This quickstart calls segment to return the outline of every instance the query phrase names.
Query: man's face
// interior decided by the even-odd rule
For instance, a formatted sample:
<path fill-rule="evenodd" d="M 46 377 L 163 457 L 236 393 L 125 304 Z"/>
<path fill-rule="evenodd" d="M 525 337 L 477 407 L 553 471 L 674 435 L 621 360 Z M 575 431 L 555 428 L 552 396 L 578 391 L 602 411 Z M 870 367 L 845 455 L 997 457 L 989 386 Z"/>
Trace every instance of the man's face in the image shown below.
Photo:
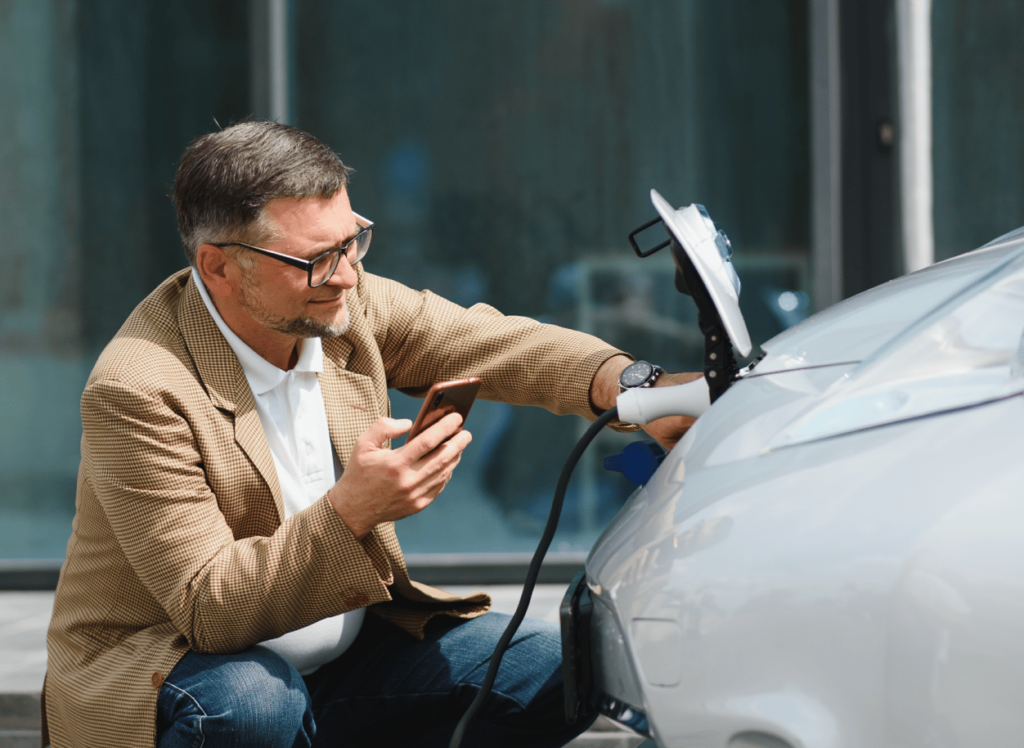
<path fill-rule="evenodd" d="M 306 272 L 262 255 L 251 253 L 252 268 L 244 268 L 238 303 L 257 323 L 273 330 L 296 337 L 338 337 L 348 329 L 348 319 L 345 292 L 356 284 L 356 273 L 343 256 L 334 274 L 326 283 L 314 289 L 309 287 Z M 331 198 L 285 198 L 273 200 L 265 206 L 265 212 L 280 238 L 262 245 L 266 249 L 309 260 L 330 249 L 341 246 L 359 232 L 360 228 L 352 211 L 346 189 L 342 189 Z"/>

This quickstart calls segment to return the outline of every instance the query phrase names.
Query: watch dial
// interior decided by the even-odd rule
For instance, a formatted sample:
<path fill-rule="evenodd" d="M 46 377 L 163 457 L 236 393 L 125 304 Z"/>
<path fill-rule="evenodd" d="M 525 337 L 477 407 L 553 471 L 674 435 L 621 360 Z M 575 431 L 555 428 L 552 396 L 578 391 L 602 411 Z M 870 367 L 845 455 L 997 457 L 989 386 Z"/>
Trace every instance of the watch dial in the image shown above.
<path fill-rule="evenodd" d="M 624 369 L 620 377 L 620 381 L 623 386 L 627 388 L 636 387 L 647 381 L 653 372 L 653 366 L 647 362 L 640 361 L 632 364 Z"/>

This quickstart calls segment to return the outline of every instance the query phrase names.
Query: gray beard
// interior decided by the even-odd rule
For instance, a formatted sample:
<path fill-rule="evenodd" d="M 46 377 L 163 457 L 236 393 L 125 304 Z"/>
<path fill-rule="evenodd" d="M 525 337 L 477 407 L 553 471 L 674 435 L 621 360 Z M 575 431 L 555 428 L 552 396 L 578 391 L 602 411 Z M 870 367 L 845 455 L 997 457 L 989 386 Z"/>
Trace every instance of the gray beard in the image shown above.
<path fill-rule="evenodd" d="M 347 330 L 349 326 L 349 319 L 347 308 L 345 319 L 341 322 L 332 324 L 323 322 L 307 317 L 300 317 L 289 320 L 268 315 L 262 319 L 258 318 L 261 323 L 270 328 L 282 333 L 302 338 L 334 338 L 342 336 Z"/>
<path fill-rule="evenodd" d="M 268 328 L 285 334 L 301 338 L 334 338 L 342 336 L 348 329 L 350 321 L 347 307 L 345 311 L 345 319 L 337 323 L 327 323 L 305 316 L 288 319 L 269 313 L 258 299 L 251 294 L 248 279 L 242 284 L 239 302 L 240 306 L 252 315 L 256 321 Z"/>

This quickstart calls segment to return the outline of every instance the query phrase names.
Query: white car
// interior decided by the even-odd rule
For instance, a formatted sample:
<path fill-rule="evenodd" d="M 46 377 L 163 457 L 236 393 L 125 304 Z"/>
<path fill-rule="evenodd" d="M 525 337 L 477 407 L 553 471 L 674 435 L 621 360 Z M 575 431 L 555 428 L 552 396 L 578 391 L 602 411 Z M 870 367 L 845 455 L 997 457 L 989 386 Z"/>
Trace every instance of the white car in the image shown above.
<path fill-rule="evenodd" d="M 1024 229 L 976 250 L 850 298 L 760 345 L 766 356 L 734 381 L 632 497 L 592 549 L 584 574 L 568 592 L 562 613 L 570 712 L 598 710 L 648 736 L 660 747 L 781 748 L 931 747 L 1024 745 L 1024 306 Z M 735 312 L 721 289 L 716 301 L 723 323 Z M 678 241 L 694 252 L 659 208 Z"/>

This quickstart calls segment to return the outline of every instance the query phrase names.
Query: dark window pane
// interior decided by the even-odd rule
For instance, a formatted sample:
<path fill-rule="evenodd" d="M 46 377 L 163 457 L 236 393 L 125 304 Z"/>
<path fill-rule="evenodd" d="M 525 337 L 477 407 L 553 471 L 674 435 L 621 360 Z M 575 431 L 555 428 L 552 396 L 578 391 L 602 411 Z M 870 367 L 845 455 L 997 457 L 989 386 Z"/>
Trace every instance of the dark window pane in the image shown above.
<path fill-rule="evenodd" d="M 653 186 L 678 206 L 701 201 L 736 244 L 736 261 L 745 282 L 743 305 L 756 343 L 764 340 L 799 318 L 800 310 L 780 308 L 779 297 L 787 292 L 807 309 L 808 205 L 808 51 L 806 2 L 608 2 L 581 0 L 331 2 L 296 0 L 297 123 L 328 142 L 357 171 L 350 190 L 354 208 L 381 224 L 366 268 L 467 304 L 484 301 L 510 314 L 524 314 L 593 332 L 632 352 L 670 368 L 700 367 L 702 346 L 691 301 L 675 293 L 669 257 L 635 260 L 624 238 L 631 229 L 654 216 L 648 193 Z M 480 402 L 469 419 L 476 440 L 444 495 L 427 510 L 398 524 L 408 552 L 530 550 L 547 513 L 558 470 L 586 424 L 544 413 Z M 586 550 L 632 489 L 624 480 L 599 468 L 600 458 L 636 438 L 607 434 L 589 452 L 572 487 L 555 549 Z M 419 402 L 396 396 L 395 413 L 414 416 Z"/>
<path fill-rule="evenodd" d="M 969 250 L 1024 224 L 1024 102 L 1020 82 L 1024 77 L 1024 47 L 1020 42 L 1020 31 L 1024 26 L 1024 4 L 1010 0 L 977 3 L 966 0 L 935 0 L 932 11 L 934 166 L 934 212 L 936 260 L 942 260 Z"/>
<path fill-rule="evenodd" d="M 0 558 L 63 557 L 73 518 L 81 431 L 78 402 L 95 357 L 137 303 L 167 275 L 185 265 L 169 195 L 177 160 L 188 141 L 211 128 L 215 117 L 224 124 L 248 114 L 248 3 L 243 0 L 188 0 L 172 3 L 140 3 L 129 0 L 82 3 L 59 0 L 11 0 L 0 5 L 0 88 L 5 99 L 0 111 L 0 222 L 5 233 L 0 252 Z"/>

